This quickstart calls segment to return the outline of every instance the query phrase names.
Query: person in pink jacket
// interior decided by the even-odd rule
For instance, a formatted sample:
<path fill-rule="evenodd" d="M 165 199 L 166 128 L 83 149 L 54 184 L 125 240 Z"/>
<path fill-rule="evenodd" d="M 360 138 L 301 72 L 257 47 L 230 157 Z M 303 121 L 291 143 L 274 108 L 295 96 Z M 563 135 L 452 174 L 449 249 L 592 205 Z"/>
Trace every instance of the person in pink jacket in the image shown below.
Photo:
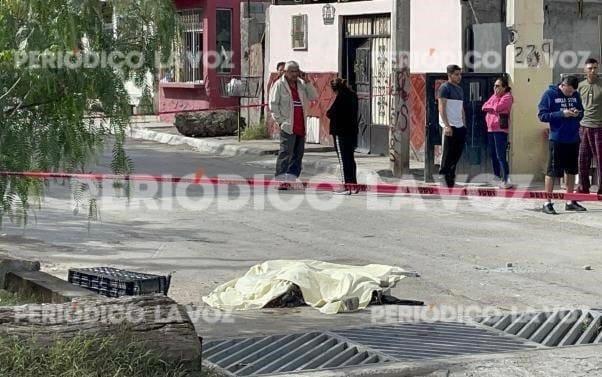
<path fill-rule="evenodd" d="M 496 80 L 494 87 L 494 93 L 488 101 L 484 104 L 482 109 L 486 114 L 486 122 L 488 130 L 488 139 L 494 173 L 496 177 L 496 183 L 500 188 L 509 189 L 513 187 L 509 180 L 509 167 L 507 159 L 508 138 L 509 128 L 509 116 L 513 102 L 513 98 L 507 77 L 501 77 Z"/>

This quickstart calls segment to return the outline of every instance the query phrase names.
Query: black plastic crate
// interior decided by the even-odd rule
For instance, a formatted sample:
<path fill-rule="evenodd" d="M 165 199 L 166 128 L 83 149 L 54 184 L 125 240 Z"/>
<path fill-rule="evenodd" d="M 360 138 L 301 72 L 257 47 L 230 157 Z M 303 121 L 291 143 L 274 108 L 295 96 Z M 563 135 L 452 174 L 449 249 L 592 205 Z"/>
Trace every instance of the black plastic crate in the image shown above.
<path fill-rule="evenodd" d="M 112 297 L 130 296 L 159 293 L 167 294 L 170 285 L 171 275 L 165 276 L 154 275 L 128 271 L 107 267 L 97 267 L 94 268 L 70 269 L 68 273 L 68 281 L 71 283 L 93 291 L 103 296 Z"/>

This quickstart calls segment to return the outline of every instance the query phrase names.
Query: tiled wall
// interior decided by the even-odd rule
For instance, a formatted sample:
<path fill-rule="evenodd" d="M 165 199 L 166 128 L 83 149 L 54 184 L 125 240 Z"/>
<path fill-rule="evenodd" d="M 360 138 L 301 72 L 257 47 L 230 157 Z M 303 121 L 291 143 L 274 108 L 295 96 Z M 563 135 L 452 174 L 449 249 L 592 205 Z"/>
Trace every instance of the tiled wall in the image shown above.
<path fill-rule="evenodd" d="M 426 82 L 424 74 L 411 74 L 410 113 L 411 120 L 410 133 L 410 141 L 413 152 L 411 155 L 415 159 L 415 154 L 421 157 L 424 155 L 426 128 Z"/>

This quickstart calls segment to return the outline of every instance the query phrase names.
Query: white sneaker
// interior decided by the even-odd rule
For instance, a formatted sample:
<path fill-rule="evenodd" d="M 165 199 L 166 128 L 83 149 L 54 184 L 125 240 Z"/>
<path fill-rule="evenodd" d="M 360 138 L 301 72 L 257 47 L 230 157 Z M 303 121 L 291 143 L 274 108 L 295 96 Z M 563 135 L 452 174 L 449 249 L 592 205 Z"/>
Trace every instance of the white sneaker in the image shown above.
<path fill-rule="evenodd" d="M 489 183 L 490 186 L 497 187 L 501 184 L 501 179 L 498 177 L 494 177 Z"/>
<path fill-rule="evenodd" d="M 514 188 L 514 185 L 508 181 L 504 182 L 505 181 L 500 181 L 498 187 L 501 189 L 505 189 L 505 190 Z"/>

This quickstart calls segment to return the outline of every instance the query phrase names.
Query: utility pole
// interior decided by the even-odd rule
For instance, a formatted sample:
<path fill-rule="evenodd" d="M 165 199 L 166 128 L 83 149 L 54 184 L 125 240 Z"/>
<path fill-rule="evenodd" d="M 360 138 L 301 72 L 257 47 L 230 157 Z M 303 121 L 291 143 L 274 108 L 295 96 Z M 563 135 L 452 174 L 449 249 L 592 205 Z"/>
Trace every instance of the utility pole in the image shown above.
<path fill-rule="evenodd" d="M 540 98 L 547 87 L 554 82 L 551 58 L 553 54 L 553 45 L 551 41 L 544 40 L 544 0 L 507 0 L 507 25 L 513 34 L 513 43 L 507 46 L 506 55 L 506 71 L 509 75 L 512 83 L 514 102 L 511 117 L 512 124 L 510 137 L 511 143 L 511 173 L 516 174 L 522 174 L 539 179 L 543 179 L 547 153 L 547 145 L 544 134 L 545 127 L 537 118 L 537 108 Z"/>
<path fill-rule="evenodd" d="M 409 97 L 411 89 L 410 74 L 410 24 L 411 0 L 393 0 L 392 25 L 392 59 L 393 74 L 391 86 L 392 90 L 392 109 L 389 137 L 389 153 L 391 169 L 394 177 L 401 178 L 403 174 L 409 170 L 410 152 L 410 126 L 411 120 L 409 110 Z"/>
<path fill-rule="evenodd" d="M 602 58 L 602 16 L 598 16 L 598 20 L 599 38 L 599 57 Z"/>

